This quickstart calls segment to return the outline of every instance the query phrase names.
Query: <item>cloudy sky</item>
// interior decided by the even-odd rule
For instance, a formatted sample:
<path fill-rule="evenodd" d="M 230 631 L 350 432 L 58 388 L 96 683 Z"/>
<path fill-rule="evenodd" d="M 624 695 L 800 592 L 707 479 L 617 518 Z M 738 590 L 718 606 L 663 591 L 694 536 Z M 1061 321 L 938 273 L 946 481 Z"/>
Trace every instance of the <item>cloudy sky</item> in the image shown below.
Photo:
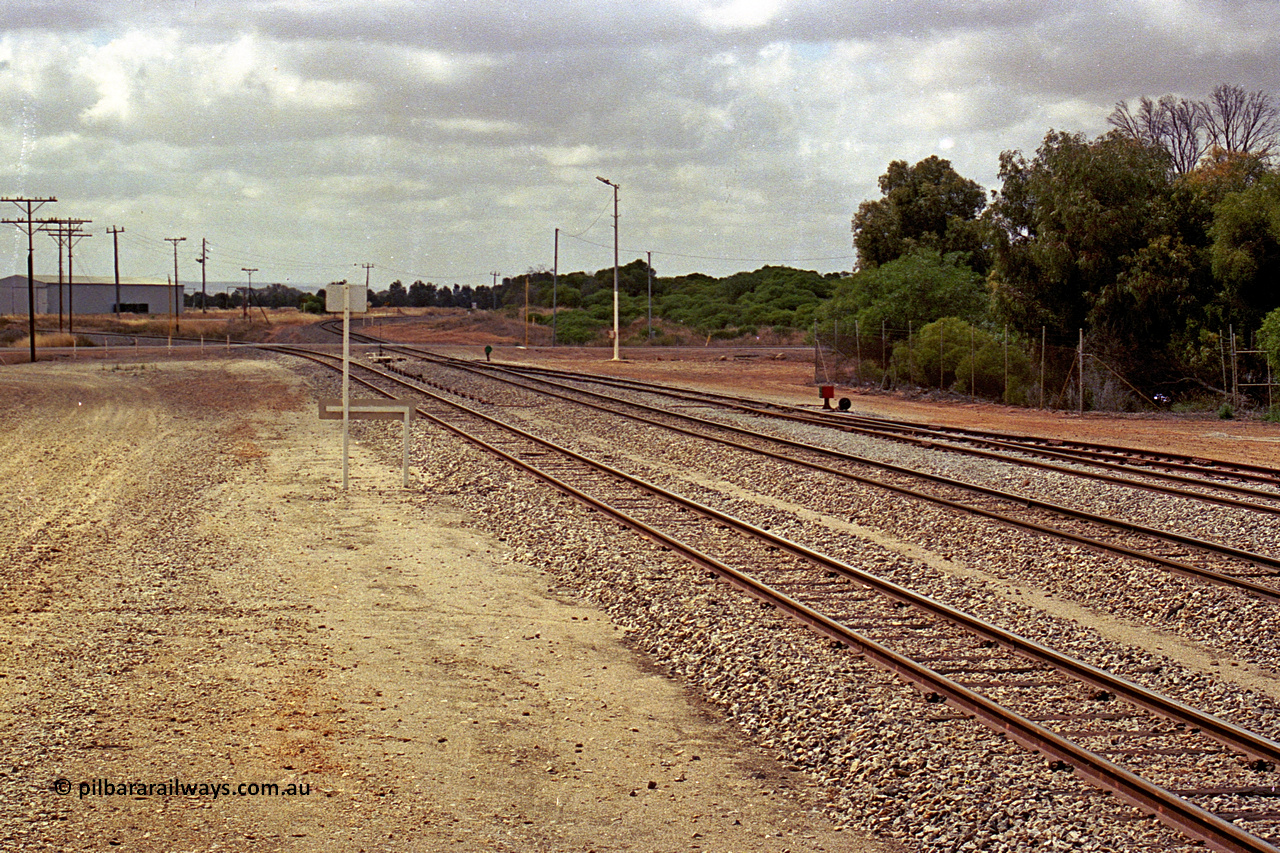
<path fill-rule="evenodd" d="M 698 271 L 721 275 L 774 263 L 832 272 L 852 267 L 850 219 L 861 200 L 879 197 L 876 180 L 892 159 L 949 158 L 961 174 L 994 189 L 1000 150 L 1033 152 L 1050 128 L 1098 135 L 1116 101 L 1172 92 L 1201 99 L 1219 82 L 1280 93 L 1280 17 L 1275 0 L 1141 0 L 1050 2 L 1011 0 L 484 0 L 99 0 L 80 4 L 0 0 L 0 145 L 5 153 L 0 196 L 57 197 L 37 215 L 92 220 L 75 251 L 76 275 L 112 274 L 112 226 L 120 228 L 121 274 L 164 278 L 174 270 L 171 237 L 187 237 L 178 254 L 180 282 L 198 285 L 200 240 L 207 239 L 210 281 L 244 281 L 243 267 L 257 268 L 253 283 L 362 280 L 369 262 L 376 289 L 394 279 L 477 285 L 553 264 L 554 230 L 560 228 L 560 270 L 598 269 L 612 265 L 612 191 L 597 175 L 620 184 L 622 263 L 651 251 L 660 276 Z M 26 272 L 26 237 L 11 224 L 0 235 L 0 272 Z M 36 244 L 36 271 L 57 271 L 57 245 L 42 234 Z"/>

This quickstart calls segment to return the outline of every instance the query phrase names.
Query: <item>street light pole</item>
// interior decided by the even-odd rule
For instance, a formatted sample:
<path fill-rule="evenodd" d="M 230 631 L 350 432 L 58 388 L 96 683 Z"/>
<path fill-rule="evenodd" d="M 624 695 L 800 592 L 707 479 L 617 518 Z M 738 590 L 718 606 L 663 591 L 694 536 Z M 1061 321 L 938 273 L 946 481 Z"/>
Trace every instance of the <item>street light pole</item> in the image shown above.
<path fill-rule="evenodd" d="M 619 185 L 603 177 L 597 176 L 597 180 L 612 187 L 613 191 L 614 221 L 614 272 L 613 295 L 614 322 L 613 331 L 614 354 L 612 360 L 620 361 L 619 297 L 619 246 L 618 227 L 619 223 L 618 204 L 618 195 Z"/>
<path fill-rule="evenodd" d="M 552 346 L 555 347 L 557 343 L 557 313 L 558 309 L 557 302 L 558 280 L 558 246 L 559 228 L 555 228 L 554 237 L 553 262 L 553 304 L 552 327 Z"/>
<path fill-rule="evenodd" d="M 648 307 L 648 320 L 647 337 L 650 341 L 653 337 L 652 320 L 652 284 L 653 280 L 652 261 L 652 252 L 648 250 L 647 254 Z"/>

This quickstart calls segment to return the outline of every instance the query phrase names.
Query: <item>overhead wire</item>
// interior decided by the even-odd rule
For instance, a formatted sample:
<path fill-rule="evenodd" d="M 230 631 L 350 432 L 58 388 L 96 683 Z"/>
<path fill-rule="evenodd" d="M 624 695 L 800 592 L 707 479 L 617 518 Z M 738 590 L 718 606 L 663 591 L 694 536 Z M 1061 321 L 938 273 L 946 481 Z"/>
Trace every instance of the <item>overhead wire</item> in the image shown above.
<path fill-rule="evenodd" d="M 193 256 L 198 257 L 201 251 L 201 239 L 205 240 L 208 251 L 204 272 L 206 279 L 213 278 L 220 284 L 239 280 L 243 266 L 252 266 L 261 270 L 263 281 L 281 280 L 270 272 L 272 268 L 316 273 L 319 279 L 340 275 L 342 264 L 256 252 L 250 249 L 225 247 L 216 239 L 192 238 L 182 249 L 194 249 Z M 141 266 L 150 268 L 143 278 L 168 278 L 173 272 L 173 251 L 164 238 L 126 227 L 119 235 L 121 249 L 130 253 L 128 264 L 136 269 Z M 766 264 L 785 264 L 854 261 L 853 254 L 791 258 L 768 258 L 708 255 L 624 247 L 621 251 L 646 256 L 677 258 L 703 261 Z M 446 280 L 489 279 L 491 271 L 459 272 L 427 272 L 378 263 L 375 269 L 410 280 Z M 574 232 L 562 228 L 559 233 L 565 238 L 605 250 L 611 249 L 612 245 L 588 239 L 584 236 L 595 228 L 608 213 L 612 204 L 611 199 L 602 205 L 593 219 L 583 228 Z M 76 265 L 87 275 L 103 275 L 90 254 Z"/>
<path fill-rule="evenodd" d="M 826 261 L 855 260 L 855 255 L 820 256 L 816 257 L 783 259 L 779 258 L 761 258 L 697 255 L 661 250 L 648 250 L 624 247 L 619 251 L 642 254 L 648 253 L 657 256 L 675 257 L 695 260 L 718 261 L 726 261 L 746 263 L 776 264 L 793 263 L 808 263 Z M 571 235 L 566 235 L 583 243 L 605 249 L 612 249 L 610 245 L 595 242 Z"/>

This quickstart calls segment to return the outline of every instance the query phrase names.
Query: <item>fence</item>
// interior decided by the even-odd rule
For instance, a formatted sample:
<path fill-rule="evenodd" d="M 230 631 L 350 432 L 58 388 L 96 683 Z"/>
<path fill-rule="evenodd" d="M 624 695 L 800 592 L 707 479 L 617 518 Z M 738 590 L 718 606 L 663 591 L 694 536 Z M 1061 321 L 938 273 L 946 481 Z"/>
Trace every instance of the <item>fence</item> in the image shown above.
<path fill-rule="evenodd" d="M 1007 327 L 996 334 L 950 318 L 919 328 L 894 329 L 885 325 L 869 332 L 855 324 L 814 330 L 814 384 L 887 389 L 908 387 L 960 394 L 974 398 L 1038 408 L 1115 411 L 1161 410 L 1171 402 L 1167 396 L 1138 388 L 1080 331 L 1074 341 L 1051 338 L 1043 328 L 1038 340 L 1011 335 Z M 1216 392 L 1237 407 L 1255 403 L 1273 407 L 1279 388 L 1263 352 L 1238 348 L 1234 334 L 1222 336 L 1222 388 Z"/>

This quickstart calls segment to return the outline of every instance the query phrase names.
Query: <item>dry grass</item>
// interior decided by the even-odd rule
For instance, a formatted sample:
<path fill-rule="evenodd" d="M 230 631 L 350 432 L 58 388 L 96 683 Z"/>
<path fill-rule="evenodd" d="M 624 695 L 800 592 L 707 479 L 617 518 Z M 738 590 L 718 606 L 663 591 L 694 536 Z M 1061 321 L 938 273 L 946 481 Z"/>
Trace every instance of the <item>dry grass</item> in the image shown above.
<path fill-rule="evenodd" d="M 328 317 L 306 314 L 294 309 L 267 309 L 265 319 L 262 309 L 255 309 L 248 319 L 243 318 L 240 310 L 211 310 L 206 313 L 196 309 L 179 316 L 176 323 L 167 315 L 134 316 L 126 315 L 119 318 L 112 314 L 75 316 L 75 326 L 79 333 L 106 332 L 144 337 L 165 337 L 172 334 L 176 337 L 222 339 L 228 336 L 236 340 L 267 340 L 283 328 L 293 328 L 317 322 Z M 0 315 L 0 346 L 29 346 L 29 338 L 25 338 L 28 322 L 26 315 Z M 36 326 L 46 328 L 59 325 L 57 315 L 39 315 L 36 319 Z M 42 343 L 47 333 L 37 333 L 37 346 L 60 346 Z"/>
<path fill-rule="evenodd" d="M 37 348 L 69 348 L 73 346 L 91 346 L 92 344 L 84 339 L 69 333 L 38 333 L 35 338 L 35 344 Z M 31 341 L 30 335 L 12 341 L 9 346 L 20 349 L 29 348 Z"/>

